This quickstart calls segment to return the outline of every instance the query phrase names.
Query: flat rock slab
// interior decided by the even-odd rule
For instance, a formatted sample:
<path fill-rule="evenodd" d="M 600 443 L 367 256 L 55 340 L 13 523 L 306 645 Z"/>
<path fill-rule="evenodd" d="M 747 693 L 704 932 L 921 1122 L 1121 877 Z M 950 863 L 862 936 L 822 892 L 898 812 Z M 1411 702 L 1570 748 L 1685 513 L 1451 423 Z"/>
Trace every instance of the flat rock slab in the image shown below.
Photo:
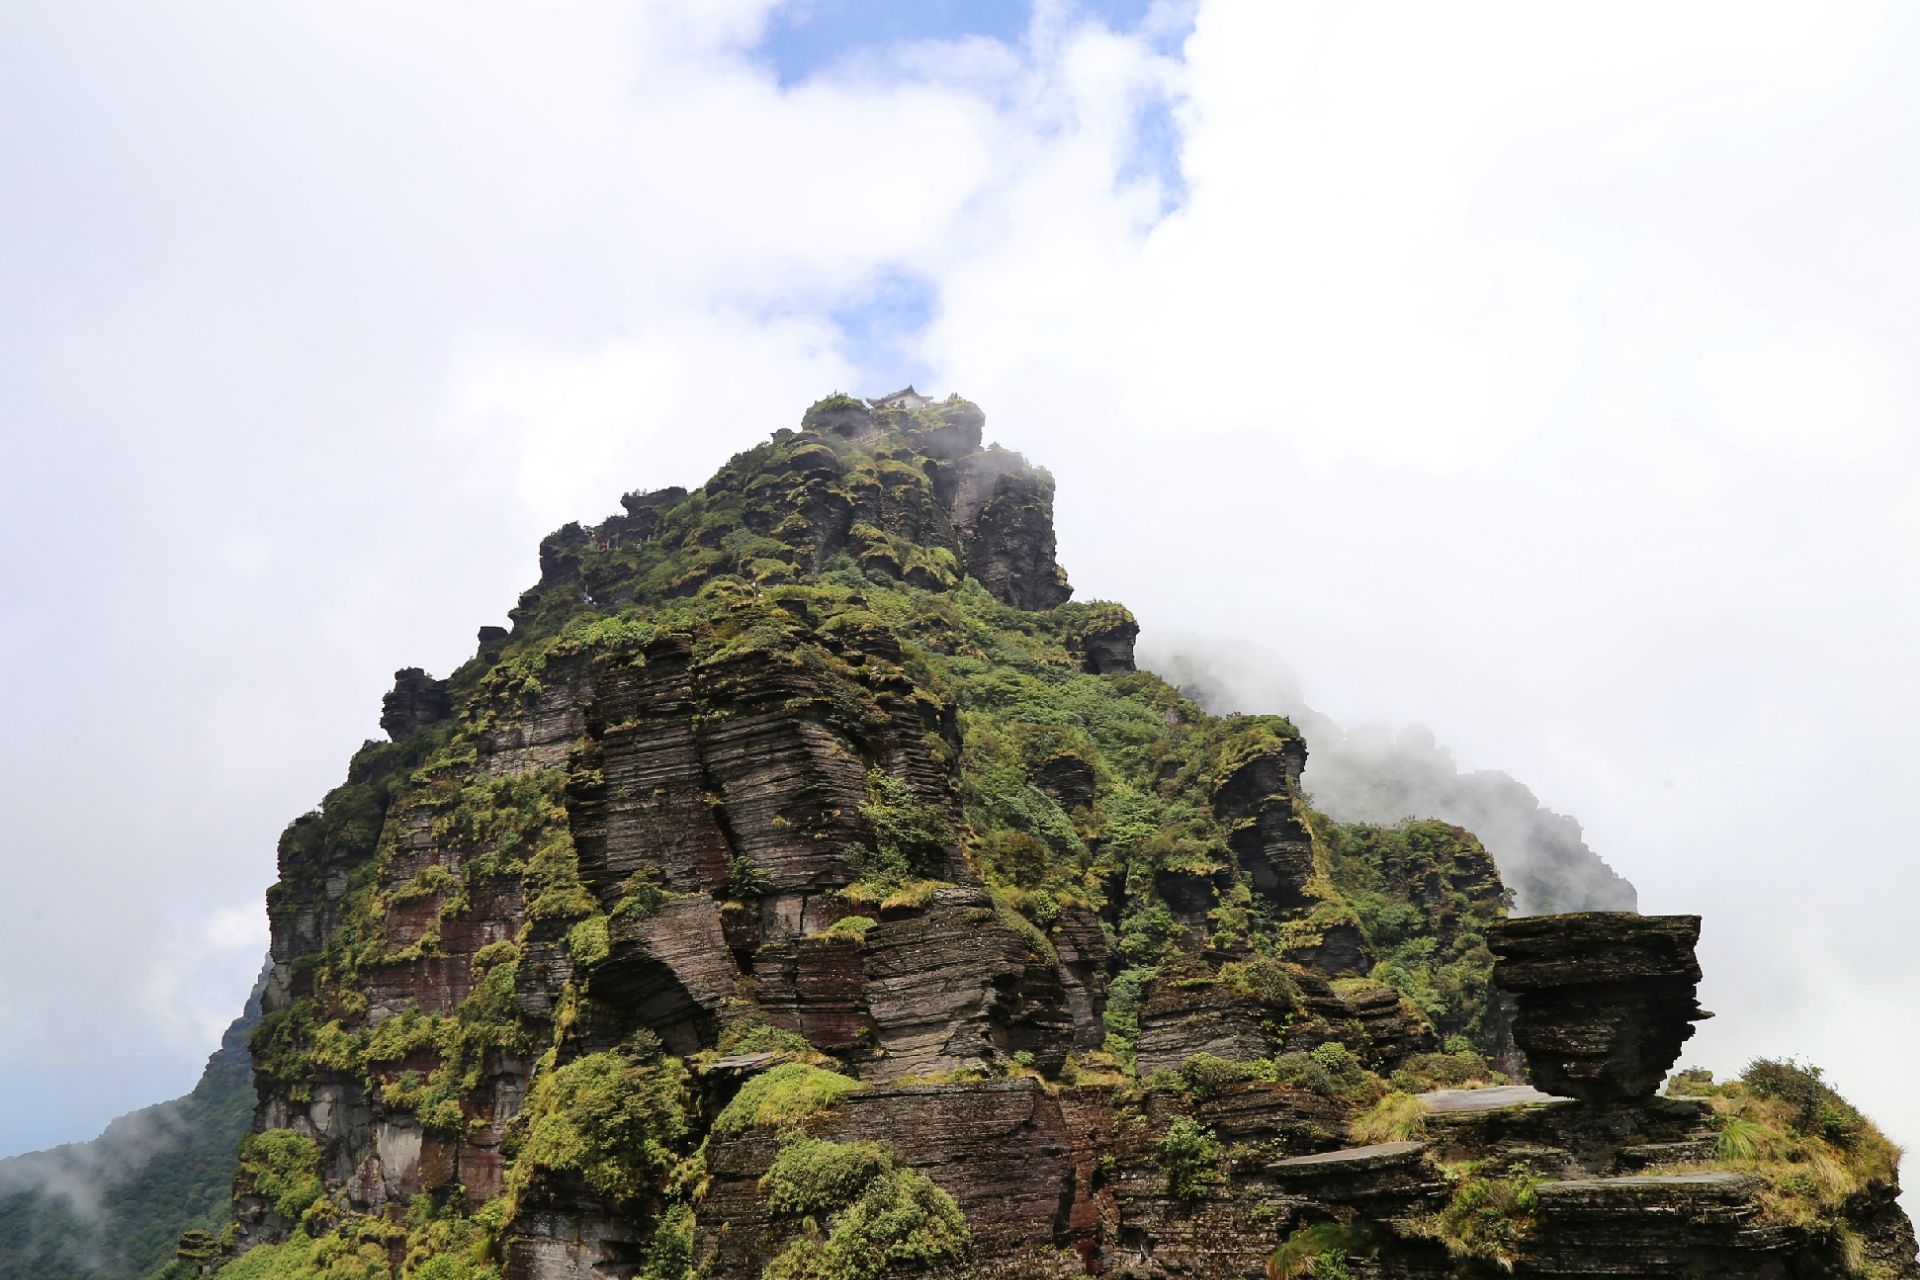
<path fill-rule="evenodd" d="M 1321 1173 L 1374 1168 L 1411 1161 L 1426 1149 L 1426 1143 L 1414 1141 L 1405 1141 L 1352 1148 L 1288 1158 L 1268 1166 L 1272 1172 L 1281 1173 L 1293 1171 Z"/>
<path fill-rule="evenodd" d="M 1567 1180 L 1542 1183 L 1535 1188 L 1537 1195 L 1548 1201 L 1656 1201 L 1662 1199 L 1685 1198 L 1737 1199 L 1745 1197 L 1758 1182 L 1751 1175 L 1725 1171 L 1705 1171 L 1696 1173 L 1665 1175 L 1635 1175 L 1598 1179 Z"/>
<path fill-rule="evenodd" d="M 1419 1095 L 1419 1100 L 1430 1114 L 1451 1114 L 1474 1113 L 1524 1106 L 1566 1103 L 1573 1099 L 1547 1093 L 1528 1085 L 1510 1085 L 1476 1089 L 1439 1090 Z"/>

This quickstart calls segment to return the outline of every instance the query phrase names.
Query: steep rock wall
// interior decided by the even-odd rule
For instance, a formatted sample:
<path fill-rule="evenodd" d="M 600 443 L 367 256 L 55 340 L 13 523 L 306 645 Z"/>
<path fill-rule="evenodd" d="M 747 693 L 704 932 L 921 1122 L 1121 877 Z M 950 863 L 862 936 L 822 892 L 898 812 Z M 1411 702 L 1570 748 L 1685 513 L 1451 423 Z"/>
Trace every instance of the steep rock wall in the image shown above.
<path fill-rule="evenodd" d="M 1703 1102 L 1648 1141 L 1640 1086 L 1569 1121 L 1529 1100 L 1459 1123 L 1410 1095 L 1440 1085 L 1508 1083 L 1482 1057 L 1505 1036 L 1487 942 L 1508 900 L 1492 861 L 1471 833 L 1436 821 L 1375 828 L 1334 823 L 1305 802 L 1301 735 L 1280 717 L 1213 717 L 1131 661 L 1137 623 L 1117 604 L 1073 604 L 1054 556 L 1050 477 L 982 440 L 983 416 L 967 402 L 883 409 L 832 396 L 700 488 L 627 495 L 622 516 L 557 532 L 541 545 L 541 580 L 445 681 L 401 671 L 384 722 L 394 740 L 365 746 L 325 805 L 288 828 L 270 904 L 274 965 L 256 1042 L 257 1132 L 242 1151 L 228 1252 L 316 1277 L 347 1255 L 396 1275 L 432 1260 L 443 1277 L 851 1277 L 915 1271 L 985 1275 L 1242 1276 L 1310 1245 L 1365 1274 L 1470 1275 L 1491 1260 L 1559 1276 L 1631 1186 L 1578 1184 L 1702 1152 Z M 1681 1233 L 1686 1248 L 1786 1260 L 1819 1255 L 1815 1230 L 1764 1217 L 1760 1191 L 1717 1180 L 1700 1199 L 1748 1197 L 1730 1240 Z M 1494 1238 L 1459 1207 L 1464 1186 L 1519 1199 L 1553 1209 Z M 1894 1227 L 1857 1228 L 1864 1206 L 1821 1219 L 1891 1252 Z M 1525 1164 L 1497 1186 L 1459 1162 Z M 1890 1168 L 1857 1188 L 1883 1214 Z M 1545 920 L 1529 935 L 1550 951 L 1570 928 Z"/>

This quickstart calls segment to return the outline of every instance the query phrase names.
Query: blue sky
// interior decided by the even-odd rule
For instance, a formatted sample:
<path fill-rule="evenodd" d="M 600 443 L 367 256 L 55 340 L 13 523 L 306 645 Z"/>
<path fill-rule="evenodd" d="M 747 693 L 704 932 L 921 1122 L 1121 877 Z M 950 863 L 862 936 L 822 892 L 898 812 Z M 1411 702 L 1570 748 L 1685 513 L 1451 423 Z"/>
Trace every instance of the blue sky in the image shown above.
<path fill-rule="evenodd" d="M 1034 6 L 1021 0 L 800 0 L 777 11 L 770 21 L 761 51 L 774 63 L 782 83 L 792 84 L 858 53 L 914 42 L 981 36 L 1012 44 L 1022 39 L 1033 17 Z M 1137 26 L 1149 13 L 1150 0 L 1087 0 L 1057 7 L 1123 29 Z"/>
<path fill-rule="evenodd" d="M 918 41 L 983 36 L 1011 43 L 1020 40 L 1031 18 L 1032 5 L 1015 0 L 803 0 L 772 15 L 762 49 L 777 69 L 781 81 L 791 85 L 860 51 Z"/>
<path fill-rule="evenodd" d="M 799 0 L 773 12 L 757 51 L 771 62 L 781 84 L 789 86 L 854 65 L 885 58 L 886 51 L 928 41 L 954 41 L 978 36 L 1016 48 L 1028 39 L 1037 13 L 1028 0 Z M 927 380 L 932 371 L 919 342 L 939 302 L 933 281 L 892 270 L 857 291 L 829 313 L 850 355 L 865 368 L 898 370 L 900 382 Z M 1158 96 L 1140 104 L 1128 156 L 1115 175 L 1122 181 L 1152 180 L 1165 192 L 1159 207 L 1169 211 L 1181 195 L 1177 130 L 1170 100 Z M 1061 0 L 1045 10 L 1056 22 L 1071 19 L 1099 22 L 1118 31 L 1139 32 L 1154 8 L 1152 0 Z M 1153 26 L 1148 41 L 1162 50 L 1174 50 L 1192 26 L 1182 11 L 1163 5 L 1167 15 Z"/>

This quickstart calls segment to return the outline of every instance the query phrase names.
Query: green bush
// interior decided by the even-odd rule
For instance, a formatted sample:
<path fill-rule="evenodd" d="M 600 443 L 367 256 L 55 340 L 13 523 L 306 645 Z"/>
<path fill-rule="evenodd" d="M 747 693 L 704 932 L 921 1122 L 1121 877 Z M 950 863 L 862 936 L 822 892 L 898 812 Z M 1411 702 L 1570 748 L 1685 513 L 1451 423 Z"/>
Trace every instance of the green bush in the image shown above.
<path fill-rule="evenodd" d="M 796 1032 L 774 1026 L 757 1014 L 733 1022 L 720 1032 L 714 1051 L 716 1057 L 727 1057 L 770 1052 L 796 1054 L 804 1056 L 819 1056 L 810 1043 Z"/>
<path fill-rule="evenodd" d="M 640 1275 L 643 1280 L 685 1280 L 692 1270 L 696 1220 L 694 1210 L 686 1204 L 674 1204 L 666 1211 L 656 1225 Z"/>
<path fill-rule="evenodd" d="M 937 807 L 919 801 L 905 781 L 874 767 L 868 774 L 870 800 L 860 806 L 860 813 L 872 832 L 873 842 L 862 868 L 863 879 L 893 881 L 916 875 L 936 877 L 945 874 L 946 851 L 957 839 L 952 827 Z"/>
<path fill-rule="evenodd" d="M 579 965 L 590 968 L 607 960 L 611 953 L 609 922 L 607 915 L 595 914 L 571 926 L 566 936 L 567 949 L 572 959 Z"/>
<path fill-rule="evenodd" d="M 872 1178 L 892 1167 L 891 1157 L 876 1144 L 864 1142 L 846 1143 L 818 1140 L 796 1132 L 782 1137 L 775 1160 L 761 1182 L 771 1212 L 787 1216 L 815 1214 L 852 1202 Z"/>
<path fill-rule="evenodd" d="M 1237 993 L 1248 997 L 1271 1009 L 1282 1010 L 1298 1010 L 1302 1004 L 1302 997 L 1296 981 L 1280 961 L 1265 957 L 1244 961 L 1232 962 L 1221 966 L 1218 977 L 1222 983 Z"/>
<path fill-rule="evenodd" d="M 747 1081 L 714 1121 L 713 1133 L 721 1136 L 741 1134 L 755 1127 L 779 1128 L 829 1108 L 844 1094 L 862 1087 L 859 1082 L 834 1072 L 801 1062 L 779 1064 Z"/>
<path fill-rule="evenodd" d="M 967 1222 L 949 1194 L 915 1170 L 893 1167 L 873 1175 L 855 1200 L 829 1218 L 824 1235 L 817 1226 L 804 1231 L 762 1270 L 762 1280 L 869 1280 L 907 1268 L 963 1258 L 971 1242 Z"/>
<path fill-rule="evenodd" d="M 1271 1280 L 1353 1280 L 1353 1273 L 1346 1263 L 1352 1257 L 1376 1257 L 1380 1250 L 1380 1241 L 1376 1232 L 1363 1222 L 1347 1223 L 1322 1223 L 1295 1229 L 1270 1258 L 1266 1270 Z"/>
<path fill-rule="evenodd" d="M 1480 1053 L 1469 1050 L 1454 1052 L 1415 1054 L 1408 1057 L 1392 1074 L 1392 1082 L 1395 1088 L 1411 1093 L 1484 1084 L 1496 1084 L 1505 1081 Z"/>
<path fill-rule="evenodd" d="M 1178 1117 L 1170 1125 L 1167 1132 L 1153 1144 L 1153 1157 L 1167 1175 L 1170 1193 L 1179 1198 L 1188 1201 L 1204 1198 L 1211 1187 L 1225 1180 L 1219 1169 L 1220 1149 L 1212 1131 L 1189 1117 Z"/>
<path fill-rule="evenodd" d="M 1308 1052 L 1286 1052 L 1273 1058 L 1272 1077 L 1280 1083 L 1329 1097 L 1348 1097 L 1377 1090 L 1381 1087 L 1356 1056 L 1341 1042 L 1329 1041 Z"/>
<path fill-rule="evenodd" d="M 661 873 L 658 868 L 648 864 L 633 872 L 621 885 L 621 895 L 611 910 L 611 915 L 637 919 L 644 918 L 652 914 L 673 896 L 663 885 Z"/>
<path fill-rule="evenodd" d="M 1197 1101 L 1204 1101 L 1217 1095 L 1232 1084 L 1251 1078 L 1256 1074 L 1255 1068 L 1246 1063 L 1231 1061 L 1206 1052 L 1188 1057 L 1183 1061 L 1177 1073 L 1185 1090 Z"/>
<path fill-rule="evenodd" d="M 1823 1138 L 1842 1148 L 1850 1147 L 1860 1137 L 1865 1123 L 1861 1114 L 1825 1082 L 1822 1068 L 1792 1060 L 1755 1059 L 1740 1077 L 1758 1097 L 1778 1099 L 1790 1106 L 1794 1124 L 1802 1133 Z"/>
<path fill-rule="evenodd" d="M 1135 1059 L 1140 1032 L 1138 1017 L 1145 985 L 1157 976 L 1158 970 L 1152 967 L 1137 966 L 1122 970 L 1109 985 L 1103 1021 L 1106 1034 L 1104 1047 L 1131 1069 Z"/>
<path fill-rule="evenodd" d="M 824 936 L 837 939 L 848 939 L 856 943 L 863 942 L 868 932 L 878 924 L 872 917 L 857 915 L 850 915 L 837 920 L 824 931 Z"/>
<path fill-rule="evenodd" d="M 1434 1219 L 1435 1234 L 1456 1256 L 1508 1264 L 1532 1232 L 1537 1199 L 1535 1189 L 1542 1180 L 1527 1165 L 1515 1163 L 1501 1175 L 1485 1176 L 1471 1164 L 1463 1170 L 1448 1204 Z"/>
<path fill-rule="evenodd" d="M 291 1129 L 272 1129 L 248 1135 L 239 1146 L 240 1187 L 265 1198 L 282 1218 L 295 1223 L 326 1191 L 319 1173 L 321 1151 L 316 1141 Z"/>
<path fill-rule="evenodd" d="M 1367 1111 L 1354 1119 L 1350 1126 L 1350 1136 L 1353 1141 L 1363 1144 L 1398 1142 L 1416 1138 L 1425 1130 L 1426 1106 L 1417 1098 L 1403 1092 L 1396 1091 L 1385 1095 Z"/>
<path fill-rule="evenodd" d="M 769 892 L 772 887 L 771 873 L 753 857 L 744 854 L 734 856 L 729 865 L 728 893 L 733 898 L 743 900 L 759 898 Z"/>
<path fill-rule="evenodd" d="M 529 1168 L 577 1172 L 596 1192 L 617 1200 L 634 1199 L 661 1189 L 689 1132 L 685 1069 L 676 1058 L 649 1061 L 617 1050 L 586 1055 L 538 1078 L 527 1103 L 528 1126 L 519 1161 Z"/>

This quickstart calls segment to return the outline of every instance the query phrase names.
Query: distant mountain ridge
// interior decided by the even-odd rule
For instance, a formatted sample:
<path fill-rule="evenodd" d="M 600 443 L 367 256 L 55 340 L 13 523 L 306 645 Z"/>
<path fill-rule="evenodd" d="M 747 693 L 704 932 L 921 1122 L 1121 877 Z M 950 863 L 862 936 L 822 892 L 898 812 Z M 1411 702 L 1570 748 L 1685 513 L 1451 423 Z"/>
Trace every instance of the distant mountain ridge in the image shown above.
<path fill-rule="evenodd" d="M 259 1023 L 264 971 L 239 1017 L 230 1024 L 191 1093 L 115 1118 L 96 1139 L 0 1160 L 0 1280 L 140 1280 L 172 1262 L 179 1234 L 195 1225 L 217 1231 L 229 1220 L 234 1153 L 252 1118 L 254 1099 L 248 1038 Z"/>

